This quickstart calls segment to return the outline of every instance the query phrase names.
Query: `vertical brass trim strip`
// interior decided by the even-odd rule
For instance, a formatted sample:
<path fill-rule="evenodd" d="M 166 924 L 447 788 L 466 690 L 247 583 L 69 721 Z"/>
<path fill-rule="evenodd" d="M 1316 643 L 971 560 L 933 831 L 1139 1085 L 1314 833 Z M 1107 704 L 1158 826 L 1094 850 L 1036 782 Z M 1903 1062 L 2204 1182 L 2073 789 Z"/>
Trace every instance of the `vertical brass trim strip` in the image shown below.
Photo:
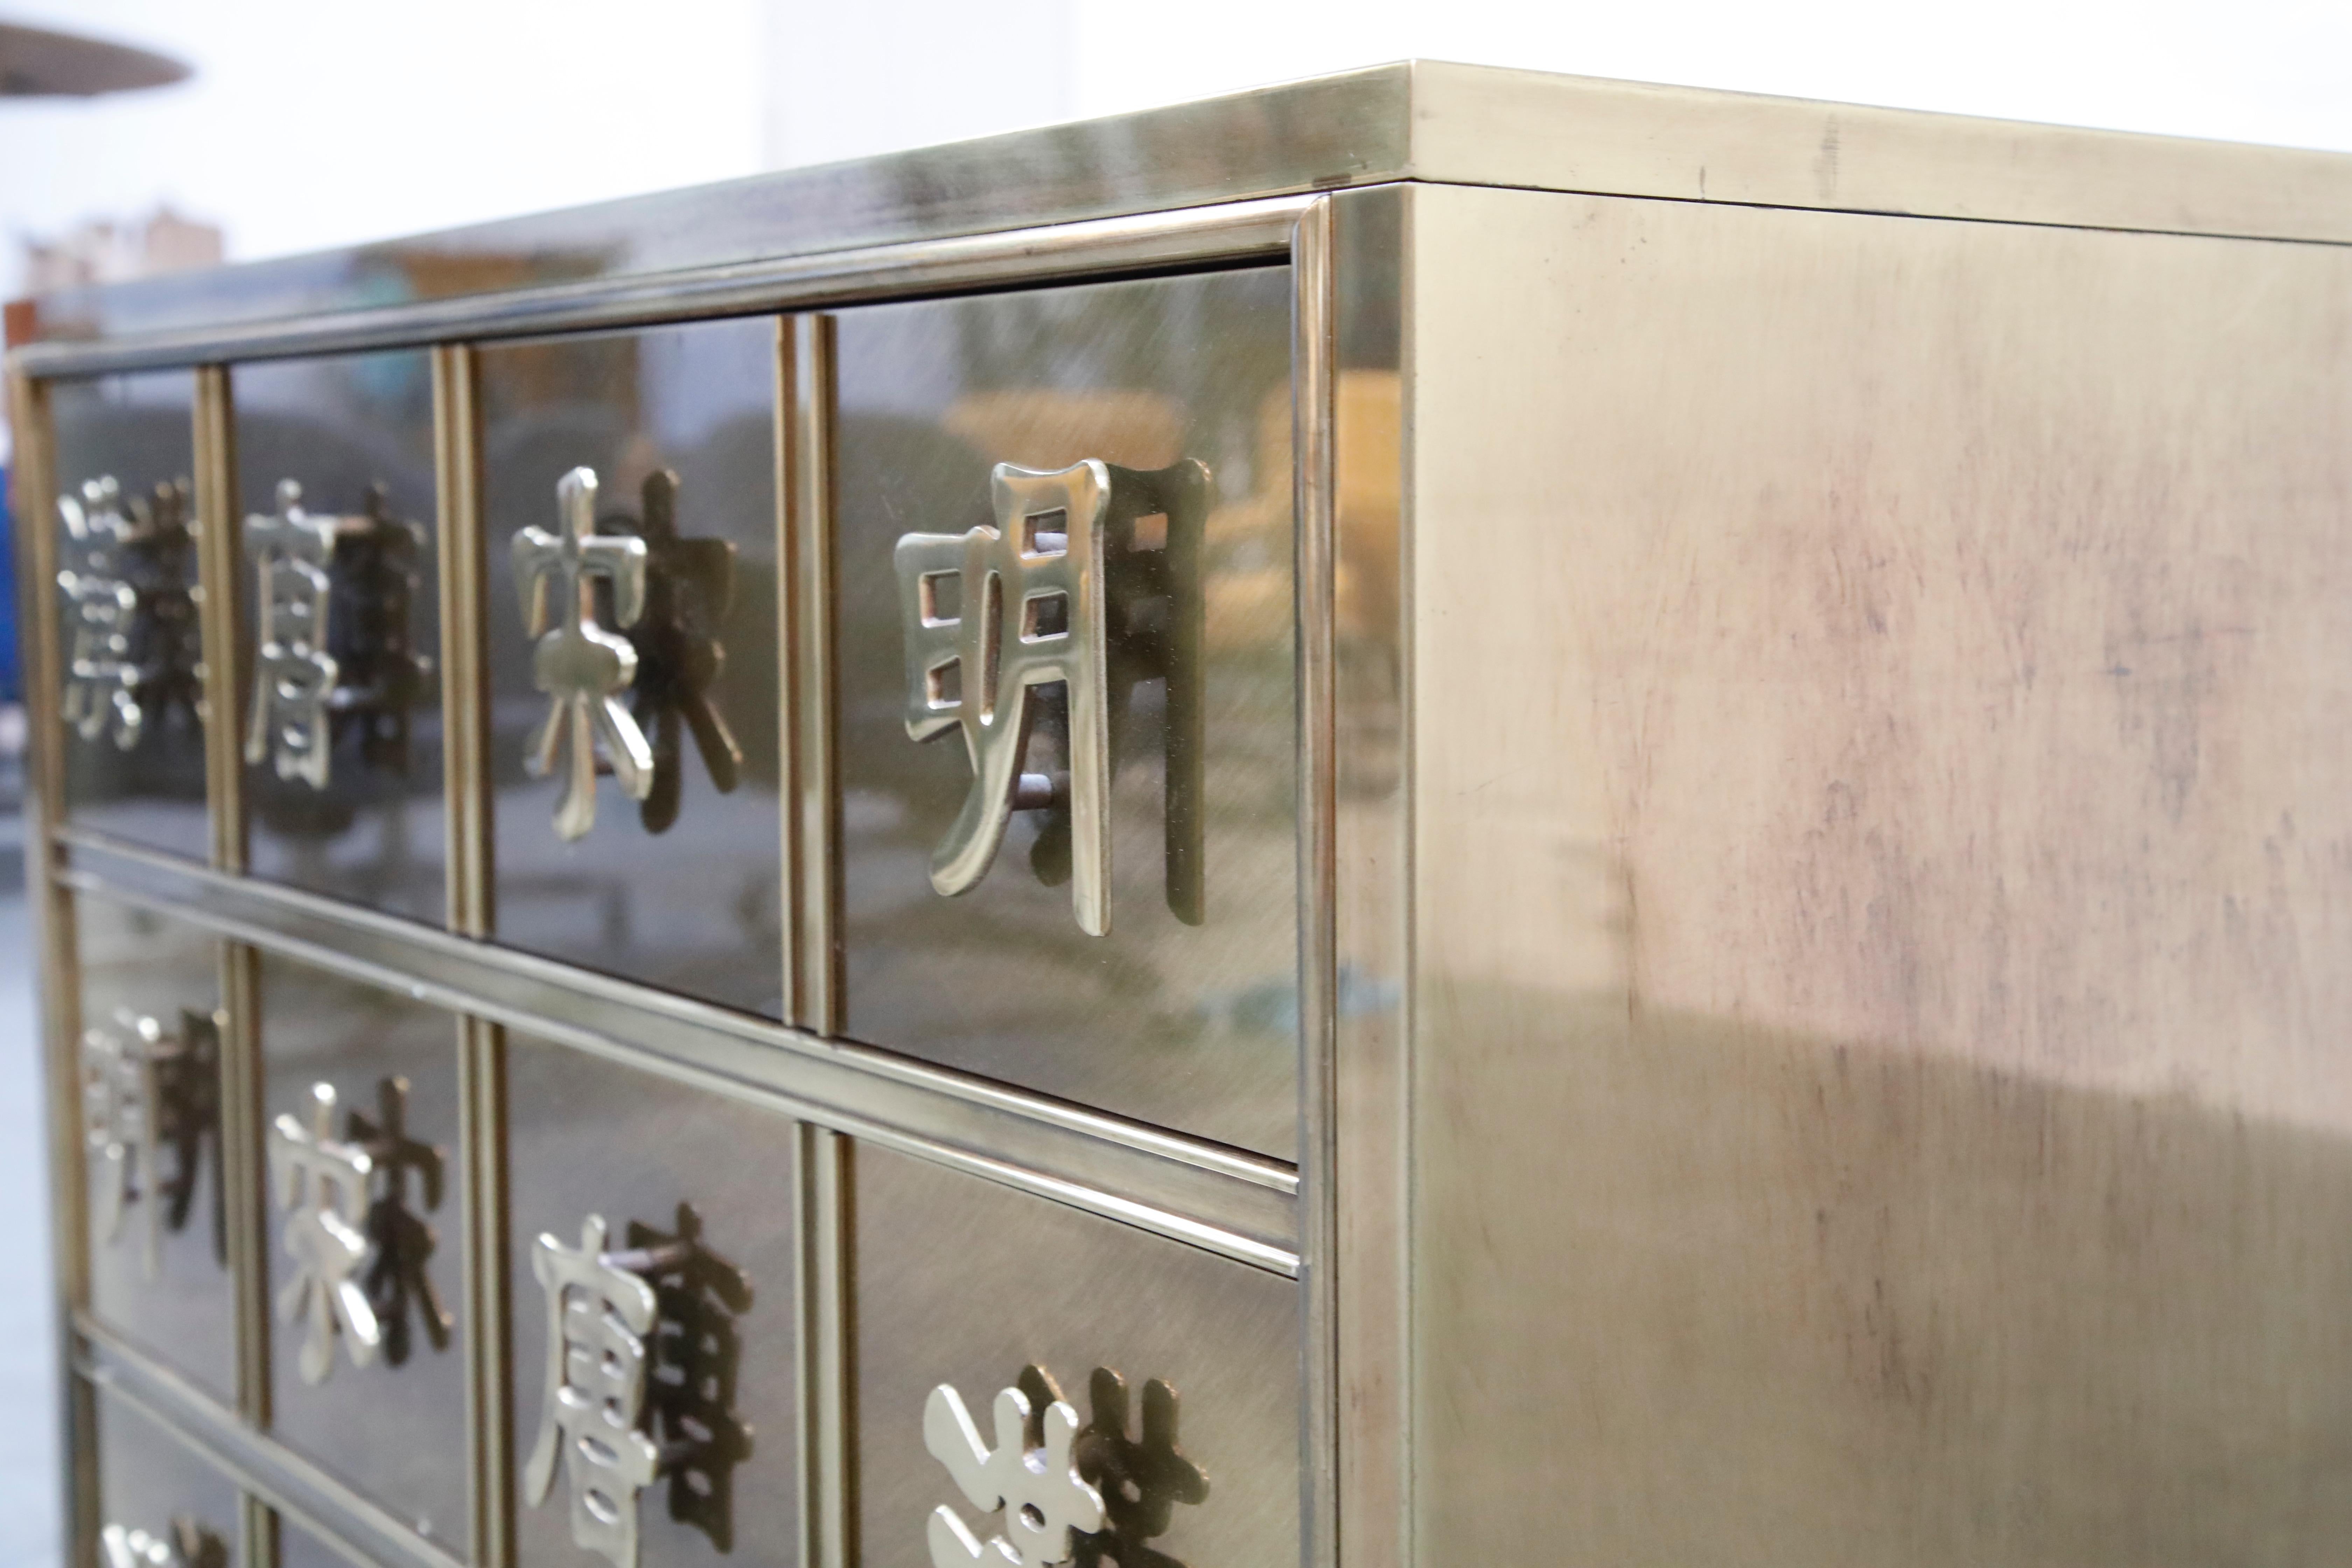
<path fill-rule="evenodd" d="M 470 345 L 443 344 L 433 350 L 445 756 L 446 922 L 452 933 L 487 938 L 494 922 L 484 586 L 488 572 L 482 524 L 478 361 Z M 508 1201 L 504 1031 L 487 1020 L 467 1016 L 457 1021 L 464 1201 L 460 1253 L 464 1293 L 471 1562 L 478 1568 L 505 1568 L 514 1558 L 509 1366 L 511 1343 L 506 1271 Z"/>
<path fill-rule="evenodd" d="M 239 721 L 242 571 L 232 389 L 228 366 L 215 364 L 195 369 L 194 426 L 195 509 L 200 529 L 197 554 L 201 602 L 201 640 L 205 662 L 205 750 L 213 863 L 216 869 L 242 873 L 247 866 Z"/>
<path fill-rule="evenodd" d="M 59 697 L 61 619 L 56 589 L 57 525 L 52 510 L 58 489 L 48 388 L 42 383 L 12 373 L 8 387 L 16 458 L 12 477 L 22 668 L 27 731 L 23 832 L 27 907 L 39 984 L 38 1015 L 47 1116 L 57 1373 L 59 1380 L 65 1561 L 76 1568 L 92 1568 L 99 1553 L 95 1398 L 75 1373 L 74 1313 L 89 1303 L 89 1259 L 77 1055 L 80 1002 L 71 896 L 55 879 L 63 858 L 53 830 L 64 821 L 64 744 Z"/>
<path fill-rule="evenodd" d="M 1333 493 L 1334 583 L 1350 584 L 1351 602 L 1332 608 L 1349 645 L 1334 660 L 1332 730 L 1334 973 L 1360 982 L 1360 1005 L 1352 999 L 1332 1024 L 1334 1128 L 1328 1150 L 1339 1198 L 1332 1233 L 1338 1462 L 1338 1528 L 1350 1568 L 1400 1568 L 1411 1559 L 1410 1042 L 1411 1038 L 1410 889 L 1412 579 L 1409 561 L 1411 357 L 1411 187 L 1387 186 L 1333 197 L 1333 349 L 1332 472 L 1349 477 Z"/>
<path fill-rule="evenodd" d="M 802 1568 L 848 1568 L 856 1562 L 852 1366 L 853 1330 L 850 1247 L 851 1212 L 850 1139 L 813 1124 L 801 1122 L 797 1216 L 801 1276 L 796 1321 L 800 1370 Z"/>
<path fill-rule="evenodd" d="M 278 1515 L 262 1499 L 249 1492 L 240 1492 L 241 1521 L 240 1537 L 245 1568 L 273 1568 L 279 1559 L 280 1539 Z"/>
<path fill-rule="evenodd" d="M 467 1405 L 471 1504 L 471 1562 L 478 1568 L 504 1568 L 514 1560 L 510 1370 L 511 1338 L 505 1246 L 509 1223 L 506 1149 L 506 1057 L 503 1029 L 487 1020 L 467 1016 L 457 1021 L 461 1081 L 460 1128 L 466 1184 L 461 1259 L 466 1310 Z"/>
<path fill-rule="evenodd" d="M 1334 404 L 1332 204 L 1326 196 L 1301 216 L 1294 238 L 1294 435 L 1297 541 L 1299 792 L 1298 905 L 1301 1066 L 1302 1521 L 1302 1561 L 1311 1568 L 1335 1568 L 1339 1561 L 1335 1143 L 1338 1109 L 1336 1099 L 1332 716 L 1334 474 L 1331 442 Z"/>
<path fill-rule="evenodd" d="M 482 489 L 478 435 L 477 359 L 470 346 L 452 344 L 435 347 L 432 357 L 436 474 L 446 843 L 446 914 L 448 929 L 461 935 L 485 936 L 492 930 L 487 673 L 483 663 L 485 556 L 480 508 Z"/>
<path fill-rule="evenodd" d="M 267 1195 L 262 1176 L 263 1074 L 259 1047 L 261 1023 L 258 949 L 241 942 L 224 942 L 217 952 L 220 1018 L 221 1179 L 226 1200 L 226 1242 L 235 1294 L 236 1405 L 241 1415 L 266 1430 L 270 1423 L 270 1328 L 267 1279 Z"/>
<path fill-rule="evenodd" d="M 785 699 L 787 906 L 788 1018 L 803 1028 L 830 1036 L 841 1029 L 842 995 L 838 928 L 838 826 L 833 674 L 835 319 L 828 314 L 807 314 L 779 321 L 779 482 L 785 518 L 780 637 Z"/>

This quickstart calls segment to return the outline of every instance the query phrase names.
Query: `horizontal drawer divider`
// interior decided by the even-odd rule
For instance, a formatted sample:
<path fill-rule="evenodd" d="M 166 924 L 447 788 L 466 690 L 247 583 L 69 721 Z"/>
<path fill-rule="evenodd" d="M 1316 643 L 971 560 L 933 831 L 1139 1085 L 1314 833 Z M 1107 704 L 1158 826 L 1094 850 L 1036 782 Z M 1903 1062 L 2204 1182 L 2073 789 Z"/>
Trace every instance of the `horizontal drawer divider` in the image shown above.
<path fill-rule="evenodd" d="M 1280 1162 L 1190 1139 L 905 1058 L 872 1047 L 832 1039 L 576 967 L 115 843 L 81 830 L 60 830 L 70 863 L 58 874 L 63 886 L 187 921 L 380 988 L 720 1093 L 1295 1278 L 1298 1270 L 1296 1168 Z"/>
<path fill-rule="evenodd" d="M 25 374 L 42 378 L 507 338 L 836 306 L 872 299 L 909 297 L 1287 257 L 1296 221 L 1313 197 L 1287 195 L 1181 211 L 1089 220 L 970 237 L 859 248 L 325 313 L 209 331 L 175 331 L 89 342 L 47 341 L 17 350 L 11 360 Z"/>
<path fill-rule="evenodd" d="M 174 1372 L 130 1344 L 85 1313 L 76 1313 L 77 1372 L 94 1386 L 123 1400 L 155 1420 L 235 1484 L 336 1547 L 356 1563 L 401 1565 L 404 1568 L 458 1568 L 461 1558 L 439 1548 Z"/>

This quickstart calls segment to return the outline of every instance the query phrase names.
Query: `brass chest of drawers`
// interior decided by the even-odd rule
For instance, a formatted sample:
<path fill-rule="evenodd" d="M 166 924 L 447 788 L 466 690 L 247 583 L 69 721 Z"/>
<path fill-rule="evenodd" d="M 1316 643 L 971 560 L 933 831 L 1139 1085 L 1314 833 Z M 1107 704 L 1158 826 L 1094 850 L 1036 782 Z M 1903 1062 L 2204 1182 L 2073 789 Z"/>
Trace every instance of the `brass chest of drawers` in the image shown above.
<path fill-rule="evenodd" d="M 2351 1527 L 2352 1055 L 2352 160 L 1412 64 L 1137 115 L 353 250 L 25 302 L 9 316 L 35 795 L 28 858 L 42 950 L 76 1563 L 118 1567 L 1063 1564 L 2334 1562 Z"/>

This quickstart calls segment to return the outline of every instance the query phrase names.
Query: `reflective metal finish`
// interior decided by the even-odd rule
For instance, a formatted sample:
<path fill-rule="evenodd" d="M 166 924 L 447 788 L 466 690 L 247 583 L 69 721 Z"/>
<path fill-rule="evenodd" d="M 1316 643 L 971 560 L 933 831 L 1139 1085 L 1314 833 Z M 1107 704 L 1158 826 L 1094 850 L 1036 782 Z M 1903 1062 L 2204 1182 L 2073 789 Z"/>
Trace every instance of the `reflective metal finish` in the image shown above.
<path fill-rule="evenodd" d="M 591 470 L 622 506 L 575 489 L 564 536 L 579 540 L 583 571 L 558 570 L 550 620 L 532 624 L 512 608 L 536 603 L 540 546 L 491 551 L 487 598 L 496 931 L 499 942 L 772 1017 L 782 1012 L 782 870 L 771 852 L 781 837 L 775 479 L 772 324 L 752 320 L 487 349 L 479 353 L 488 533 L 500 542 L 531 530 L 549 546 L 561 542 L 544 528 L 550 497 L 569 472 Z M 702 704 L 743 759 L 740 772 L 686 765 L 670 728 Z M 710 575 L 684 558 L 688 541 L 732 548 L 732 595 L 703 593 Z M 685 539 L 660 546 L 665 565 L 684 564 L 652 601 L 645 564 L 670 532 Z M 673 738 L 659 799 L 648 729 Z M 575 713 L 569 742 L 548 721 L 554 712 Z M 641 608 L 662 608 L 665 625 L 636 626 Z M 561 771 L 561 786 L 540 783 L 539 769 Z M 654 515 L 630 511 L 650 493 Z"/>
<path fill-rule="evenodd" d="M 2339 1305 L 2352 1268 L 2352 1061 L 2337 1047 L 2352 979 L 2341 942 L 2352 755 L 2342 672 L 2352 655 L 2352 469 L 2346 465 L 2352 253 L 2338 248 L 1423 188 L 1413 195 L 1407 500 L 1412 523 L 1412 1470 L 1423 1560 L 2066 1562 L 2116 1555 L 2219 1561 L 2258 1535 L 2273 1562 L 2332 1562 L 2352 1517 L 2320 1416 L 2352 1386 Z M 1485 561 L 1455 549 L 1445 524 L 1475 513 Z"/>
<path fill-rule="evenodd" d="M 998 1393 L 996 1447 L 1063 1397 L 1048 1379 L 1017 1375 L 1024 1366 L 1087 1378 L 1089 1415 L 1082 1423 L 1069 1403 L 1070 1463 L 1099 1496 L 1120 1495 L 1105 1517 L 1109 1540 L 1078 1541 L 1078 1562 L 1297 1562 L 1299 1494 L 1297 1286 L 1278 1277 L 900 1156 L 860 1145 L 854 1164 L 857 1490 L 860 1548 L 867 1563 L 971 1562 L 971 1552 L 936 1511 L 947 1506 L 973 1543 L 1003 1535 L 1039 1561 L 1059 1561 L 1066 1533 L 966 1510 L 983 1504 L 960 1483 L 979 1467 L 939 1389 L 1005 1390 L 1021 1402 L 1008 1419 Z M 1181 1394 L 1183 1458 L 1214 1481 L 1198 1502 L 1171 1508 L 1166 1523 L 1126 1513 L 1125 1479 L 1146 1502 L 1143 1480 L 1117 1468 L 1138 1451 L 1099 1452 L 1131 1431 L 1123 1389 L 1156 1379 L 1169 1387 L 1168 1421 L 1143 1433 L 1142 1447 L 1175 1449 L 1174 1394 Z M 1175 1476 L 1154 1474 L 1150 1501 L 1174 1503 L 1193 1489 Z M 1016 1440 L 1024 1454 L 1045 1447 L 1041 1426 Z M 1118 1388 L 1089 1369 L 1119 1373 Z M 1047 1476 L 1069 1474 L 1057 1460 Z"/>
<path fill-rule="evenodd" d="M 100 1568 L 231 1568 L 231 1548 L 238 1542 L 239 1507 L 234 1486 L 135 1407 L 110 1397 L 100 1403 L 99 1437 L 102 1527 L 94 1544 Z"/>
<path fill-rule="evenodd" d="M 793 1122 L 518 1034 L 509 1039 L 511 1225 L 508 1263 L 515 1310 L 514 1405 L 537 1439 L 518 1454 L 521 1500 L 516 1521 L 521 1563 L 578 1563 L 591 1549 L 615 1563 L 700 1564 L 716 1552 L 785 1558 L 800 1542 L 798 1266 L 801 1245 L 794 1218 L 799 1142 Z"/>
<path fill-rule="evenodd" d="M 842 311 L 835 318 L 839 367 L 835 617 L 845 1031 L 866 1042 L 1280 1159 L 1297 1140 L 1295 674 L 1291 485 L 1280 442 L 1290 409 L 1290 274 L 1261 269 Z M 991 489 L 999 463 L 1051 472 L 1090 461 L 1133 471 L 1111 486 L 1101 598 L 1045 584 L 1044 561 L 1000 563 L 998 682 L 984 680 L 985 637 L 958 677 L 964 717 L 976 727 L 991 685 L 1050 678 L 1052 643 L 1020 644 L 1028 593 L 1068 592 L 1071 632 L 1096 619 L 1106 642 L 1099 697 L 1034 706 L 1025 751 L 1008 739 L 992 749 L 908 743 L 957 718 L 928 687 L 954 638 L 984 630 L 986 563 L 914 546 L 902 577 L 898 550 L 909 521 L 953 539 L 1010 537 Z M 923 614 L 922 583 L 962 572 L 961 626 L 923 628 L 910 648 L 904 619 Z M 1037 775 L 1034 809 L 1012 811 L 994 872 L 969 884 L 1023 773 Z M 1005 491 L 1003 516 L 1064 506 L 1079 550 L 1079 496 L 1024 499 Z M 1197 492 L 1202 561 L 1197 598 L 1181 580 Z M 1094 773 L 1107 774 L 1106 812 L 1077 833 Z M 1107 868 L 1108 903 L 1091 915 L 1090 863 Z M 1157 540 L 1141 523 L 1156 506 L 1170 521 Z M 1206 468 L 1210 482 L 1150 474 Z"/>
<path fill-rule="evenodd" d="M 1409 179 L 1941 217 L 2340 241 L 2352 238 L 2352 177 L 2335 155 L 1576 78 L 1415 60 L 1285 84 L 1186 104 L 222 271 L 48 298 L 27 326 L 28 336 L 55 340 L 34 363 L 48 374 L 77 362 L 91 369 L 102 350 L 67 342 L 326 314 L 313 331 L 382 301 L 387 278 L 430 300 L 483 291 L 486 257 L 512 285 L 641 276 L 1084 219 Z M 472 332 L 462 318 L 411 330 L 411 340 Z M 193 333 L 149 348 L 184 361 Z"/>
<path fill-rule="evenodd" d="M 457 1255 L 469 1172 L 458 1156 L 457 1034 L 449 1015 L 265 953 L 259 965 L 258 1030 L 270 1168 L 260 1173 L 273 1199 L 266 1271 L 274 1326 L 268 1343 L 270 1432 L 450 1552 L 464 1552 L 467 1525 L 465 1317 Z"/>
<path fill-rule="evenodd" d="M 111 1082 L 87 1104 L 94 1111 L 125 1097 L 144 1102 L 134 1142 L 125 1139 L 126 1160 L 118 1165 L 110 1158 L 110 1138 L 93 1147 L 87 1179 L 90 1182 L 91 1304 L 96 1312 L 227 1398 L 235 1388 L 233 1317 L 222 1165 L 220 1058 L 211 1024 L 216 997 L 215 943 L 203 930 L 99 899 L 74 900 L 84 1018 L 131 1021 L 102 1028 L 118 1041 L 86 1058 Z M 129 1197 L 139 1242 L 110 1224 L 116 1195 Z M 109 1180 L 134 1183 L 131 1193 L 109 1189 Z M 113 1073 L 109 1058 L 127 1065 L 125 1073 Z M 142 1023 L 171 1019 L 170 1029 Z"/>
<path fill-rule="evenodd" d="M 1296 1172 L 1285 1165 L 843 1043 L 823 1041 L 730 1013 L 295 893 L 79 842 L 67 884 L 139 909 L 173 910 L 226 933 L 382 988 L 556 1037 L 570 1048 L 617 1060 L 695 1089 L 825 1125 L 1276 1271 L 1296 1273 Z"/>
<path fill-rule="evenodd" d="M 196 549 L 190 529 L 194 512 L 193 376 L 167 372 L 55 384 L 49 395 L 58 496 L 44 497 L 26 520 L 29 527 L 54 503 L 56 580 L 70 637 L 60 657 L 60 719 L 74 733 L 62 751 L 65 819 L 140 844 L 202 859 L 209 854 L 205 771 L 203 656 L 192 592 L 197 582 Z"/>
<path fill-rule="evenodd" d="M 428 356 L 413 351 L 235 367 L 234 455 L 244 530 L 238 576 L 248 670 L 236 689 L 244 704 L 236 772 L 246 807 L 246 850 L 254 874 L 417 920 L 438 922 L 444 909 L 443 730 L 439 689 L 441 553 L 430 522 L 436 511 Z M 284 616 L 296 605 L 312 608 L 300 626 Z M 299 565 L 286 553 L 295 544 L 306 552 Z"/>

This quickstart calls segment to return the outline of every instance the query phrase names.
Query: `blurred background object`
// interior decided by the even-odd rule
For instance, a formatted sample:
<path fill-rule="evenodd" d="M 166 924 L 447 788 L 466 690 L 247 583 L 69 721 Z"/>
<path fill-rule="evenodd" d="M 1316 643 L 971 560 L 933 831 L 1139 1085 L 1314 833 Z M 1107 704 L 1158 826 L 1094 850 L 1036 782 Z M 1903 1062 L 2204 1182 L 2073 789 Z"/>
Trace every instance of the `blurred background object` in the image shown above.
<path fill-rule="evenodd" d="M 82 97 L 169 85 L 187 79 L 190 68 L 178 60 L 125 45 L 49 29 L 0 23 L 0 96 L 65 96 Z"/>

